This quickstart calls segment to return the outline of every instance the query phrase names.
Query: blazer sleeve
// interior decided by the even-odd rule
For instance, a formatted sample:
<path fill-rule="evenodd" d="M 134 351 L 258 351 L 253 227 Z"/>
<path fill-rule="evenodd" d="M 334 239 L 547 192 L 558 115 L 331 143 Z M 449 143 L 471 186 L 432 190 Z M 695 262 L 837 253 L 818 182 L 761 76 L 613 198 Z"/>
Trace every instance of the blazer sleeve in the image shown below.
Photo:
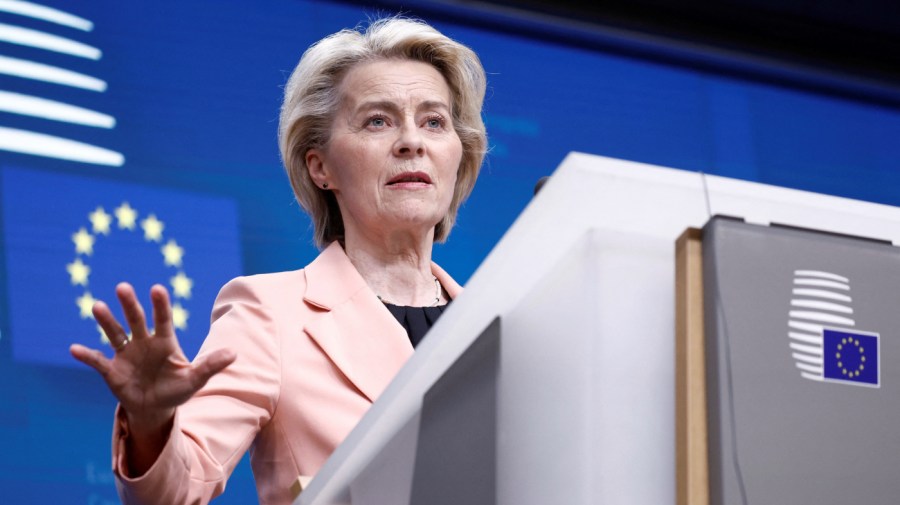
<path fill-rule="evenodd" d="M 127 476 L 126 469 L 125 439 L 128 435 L 128 427 L 120 406 L 115 419 L 112 445 L 113 467 L 121 500 L 126 504 L 157 504 L 206 503 L 224 490 L 227 479 L 258 433 L 272 417 L 279 397 L 282 374 L 280 342 L 277 325 L 262 303 L 250 278 L 237 278 L 226 284 L 221 290 L 214 305 L 210 332 L 197 356 L 223 348 L 236 350 L 237 359 L 224 370 L 212 378 L 195 396 L 177 409 L 173 428 L 157 461 L 143 475 L 133 478 Z"/>

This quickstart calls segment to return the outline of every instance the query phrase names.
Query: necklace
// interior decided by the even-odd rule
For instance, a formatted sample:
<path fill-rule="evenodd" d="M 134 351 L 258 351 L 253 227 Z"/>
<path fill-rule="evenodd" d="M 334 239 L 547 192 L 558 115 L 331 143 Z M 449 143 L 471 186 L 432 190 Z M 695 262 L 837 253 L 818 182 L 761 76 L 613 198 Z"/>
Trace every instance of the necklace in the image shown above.
<path fill-rule="evenodd" d="M 441 286 L 437 278 L 433 276 L 436 291 L 435 293 L 435 297 L 434 301 L 431 305 L 432 307 L 437 306 L 440 301 L 441 297 Z M 386 304 L 397 305 L 386 300 L 380 295 L 375 294 L 379 301 Z"/>

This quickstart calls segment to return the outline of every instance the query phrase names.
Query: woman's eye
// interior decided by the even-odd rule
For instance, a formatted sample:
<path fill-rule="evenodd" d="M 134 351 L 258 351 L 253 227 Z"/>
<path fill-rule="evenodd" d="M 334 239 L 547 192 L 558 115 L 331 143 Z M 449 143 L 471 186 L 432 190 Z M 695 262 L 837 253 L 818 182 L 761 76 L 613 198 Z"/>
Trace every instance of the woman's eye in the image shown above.
<path fill-rule="evenodd" d="M 368 119 L 368 125 L 373 127 L 380 128 L 386 126 L 387 124 L 386 118 L 379 116 L 375 116 Z"/>
<path fill-rule="evenodd" d="M 426 126 L 429 128 L 434 129 L 438 129 L 442 127 L 443 126 L 443 122 L 442 118 L 437 117 L 433 117 L 426 120 Z"/>

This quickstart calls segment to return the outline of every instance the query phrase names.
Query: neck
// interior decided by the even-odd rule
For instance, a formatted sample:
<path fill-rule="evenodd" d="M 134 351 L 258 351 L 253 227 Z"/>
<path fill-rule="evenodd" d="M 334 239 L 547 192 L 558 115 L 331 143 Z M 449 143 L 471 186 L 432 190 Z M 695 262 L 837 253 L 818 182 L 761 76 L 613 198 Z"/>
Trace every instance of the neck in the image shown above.
<path fill-rule="evenodd" d="M 418 238 L 403 234 L 376 238 L 346 230 L 344 249 L 351 262 L 369 286 L 383 301 L 397 305 L 418 306 L 434 306 L 436 289 L 434 277 L 431 270 L 431 256 L 433 245 L 433 231 L 425 236 Z M 439 289 L 439 303 L 444 300 L 443 290 Z"/>

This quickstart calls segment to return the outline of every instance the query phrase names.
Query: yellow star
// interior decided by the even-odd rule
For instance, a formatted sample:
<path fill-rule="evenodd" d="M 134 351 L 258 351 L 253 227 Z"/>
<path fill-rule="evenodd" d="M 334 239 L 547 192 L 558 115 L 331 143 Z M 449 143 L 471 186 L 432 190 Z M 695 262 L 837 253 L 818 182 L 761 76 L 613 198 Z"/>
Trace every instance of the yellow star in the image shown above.
<path fill-rule="evenodd" d="M 138 213 L 132 208 L 130 206 L 128 202 L 123 202 L 114 212 L 118 222 L 118 228 L 123 229 L 134 230 Z"/>
<path fill-rule="evenodd" d="M 176 329 L 182 330 L 186 330 L 187 326 L 187 321 L 189 317 L 189 312 L 182 307 L 178 302 L 172 308 L 172 316 L 173 324 Z"/>
<path fill-rule="evenodd" d="M 109 340 L 104 331 L 98 324 L 96 327 L 100 335 L 100 343 L 105 344 L 109 345 Z"/>
<path fill-rule="evenodd" d="M 91 310 L 93 306 L 96 301 L 89 292 L 85 292 L 82 296 L 76 299 L 76 304 L 80 309 L 80 315 L 82 319 L 92 318 L 93 316 Z"/>
<path fill-rule="evenodd" d="M 169 266 L 182 267 L 182 258 L 184 254 L 184 249 L 177 244 L 175 240 L 170 239 L 161 249 L 164 259 L 165 265 Z"/>
<path fill-rule="evenodd" d="M 106 213 L 104 209 L 99 205 L 93 212 L 89 214 L 89 219 L 92 224 L 94 233 L 101 233 L 105 235 L 108 235 L 110 231 L 110 225 L 113 217 Z"/>
<path fill-rule="evenodd" d="M 94 242 L 95 242 L 95 237 L 89 233 L 87 231 L 83 226 L 79 231 L 71 236 L 72 240 L 75 245 L 76 254 L 85 254 L 89 256 L 92 255 Z"/>
<path fill-rule="evenodd" d="M 80 257 L 77 257 L 74 262 L 67 264 L 66 268 L 70 276 L 72 285 L 81 285 L 87 287 L 89 274 L 91 270 L 89 266 L 85 265 L 82 261 Z"/>
<path fill-rule="evenodd" d="M 194 282 L 183 273 L 185 272 L 179 272 L 176 276 L 171 278 L 170 281 L 174 293 L 176 297 L 188 299 L 191 297 L 191 290 Z"/>
<path fill-rule="evenodd" d="M 141 225 L 144 231 L 145 240 L 151 240 L 156 242 L 160 242 L 162 238 L 162 233 L 165 227 L 164 223 L 158 220 L 154 214 L 152 214 L 142 221 L 141 220 Z"/>

